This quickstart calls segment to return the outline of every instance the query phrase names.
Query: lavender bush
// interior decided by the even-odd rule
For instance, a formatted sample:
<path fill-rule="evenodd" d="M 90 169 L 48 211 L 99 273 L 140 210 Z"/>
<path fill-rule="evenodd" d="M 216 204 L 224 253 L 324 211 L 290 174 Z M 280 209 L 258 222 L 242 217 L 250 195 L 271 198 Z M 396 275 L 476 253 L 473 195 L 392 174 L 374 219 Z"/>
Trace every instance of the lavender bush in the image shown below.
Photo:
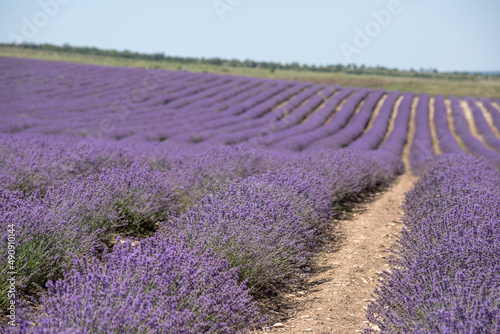
<path fill-rule="evenodd" d="M 100 174 L 103 169 L 127 169 L 134 165 L 147 165 L 152 169 L 160 171 L 164 176 L 155 171 L 151 171 L 160 183 L 159 177 L 172 186 L 180 198 L 183 211 L 191 203 L 202 196 L 210 187 L 219 182 L 229 182 L 234 179 L 277 168 L 288 158 L 284 155 L 268 153 L 260 149 L 252 148 L 245 144 L 234 146 L 193 145 L 168 143 L 155 143 L 139 141 L 118 142 L 109 140 L 93 141 L 82 141 L 72 137 L 31 135 L 27 136 L 0 136 L 0 186 L 12 190 L 21 190 L 28 193 L 37 190 L 44 194 L 49 188 L 62 182 L 66 183 L 78 177 L 87 177 Z"/>
<path fill-rule="evenodd" d="M 401 102 L 399 106 L 397 115 L 394 122 L 394 127 L 383 143 L 379 147 L 381 151 L 385 151 L 390 152 L 396 156 L 401 156 L 403 152 L 405 143 L 407 142 L 408 136 L 408 129 L 411 116 L 411 109 L 412 105 L 415 95 L 412 93 L 405 93 Z"/>
<path fill-rule="evenodd" d="M 381 284 L 375 292 L 377 300 L 370 304 L 367 313 L 369 321 L 378 325 L 384 333 L 498 333 L 500 329 L 500 264 L 498 260 L 500 252 L 500 173 L 491 163 L 463 155 L 449 155 L 436 159 L 407 196 L 405 202 L 405 226 L 391 262 L 390 272 L 384 272 Z"/>
<path fill-rule="evenodd" d="M 346 126 L 338 132 L 330 136 L 321 139 L 315 142 L 311 146 L 311 148 L 340 148 L 346 146 L 361 135 L 365 129 L 372 115 L 377 104 L 384 94 L 385 90 L 374 90 L 366 99 L 363 104 L 358 113 L 354 115 Z"/>
<path fill-rule="evenodd" d="M 270 124 L 268 128 L 264 129 L 260 134 L 260 136 L 253 139 L 256 142 L 265 146 L 269 146 L 280 147 L 280 142 L 283 141 L 285 142 L 289 139 L 299 134 L 313 130 L 324 124 L 335 111 L 341 101 L 351 94 L 354 89 L 350 87 L 344 87 L 325 102 L 321 108 L 308 117 L 307 121 L 291 126 L 286 118 L 281 119 L 278 121 Z M 287 113 L 293 110 L 287 111 Z"/>
<path fill-rule="evenodd" d="M 410 164 L 412 171 L 416 174 L 420 174 L 423 170 L 428 159 L 434 155 L 430 130 L 429 119 L 429 94 L 420 94 L 416 109 L 415 120 L 415 131 L 413 140 L 410 149 Z"/>
<path fill-rule="evenodd" d="M 444 99 L 441 95 L 435 95 L 434 106 L 435 111 L 433 120 L 435 127 L 440 149 L 444 153 L 455 153 L 460 154 L 464 152 L 450 130 L 448 122 L 447 109 L 445 104 Z"/>
<path fill-rule="evenodd" d="M 462 107 L 458 98 L 452 96 L 450 97 L 452 110 L 453 119 L 456 131 L 463 143 L 467 150 L 472 154 L 478 156 L 483 157 L 494 163 L 498 166 L 500 166 L 500 154 L 484 146 L 482 142 L 471 133 L 468 122 L 466 118 Z"/>
<path fill-rule="evenodd" d="M 282 141 L 274 147 L 281 149 L 288 149 L 296 151 L 304 150 L 316 141 L 336 133 L 346 125 L 355 112 L 357 107 L 370 92 L 367 88 L 358 90 L 348 97 L 341 109 L 330 119 L 330 122 L 322 126 L 318 127 L 311 131 L 305 132 L 291 138 L 287 141 Z"/>
<path fill-rule="evenodd" d="M 43 298 L 45 311 L 34 318 L 35 328 L 25 320 L 13 332 L 197 332 L 240 332 L 261 322 L 243 283 L 257 289 L 298 271 L 320 246 L 324 224 L 348 201 L 354 201 L 390 183 L 403 169 L 401 158 L 407 138 L 414 93 L 404 93 L 391 133 L 387 133 L 393 108 L 400 93 L 390 91 L 370 131 L 364 131 L 384 91 L 242 77 L 82 65 L 0 57 L 0 77 L 9 78 L 0 84 L 0 218 L 16 229 L 19 273 L 18 288 L 23 299 L 32 287 L 60 278 Z M 371 315 L 385 331 L 475 331 L 479 328 L 497 329 L 498 294 L 495 275 L 497 254 L 498 176 L 488 164 L 460 155 L 463 165 L 446 156 L 420 182 L 422 186 L 408 196 L 405 230 L 392 282 L 390 274 Z M 416 172 L 422 170 L 433 155 L 428 116 L 428 95 L 423 94 L 417 107 L 416 130 L 410 157 Z M 499 154 L 487 148 L 471 134 L 458 99 L 451 97 L 455 128 L 468 152 L 499 163 Z M 114 240 L 109 233 L 148 233 L 160 226 L 161 234 L 133 246 L 128 242 L 101 258 L 91 254 L 93 249 L 105 248 L 100 242 Z M 438 96 L 436 100 L 436 130 L 444 152 L 459 152 L 447 127 L 444 99 Z M 491 147 L 497 145 L 489 126 L 477 107 L 472 111 Z M 3 275 L 7 267 L 7 236 L 2 231 L 0 269 Z M 497 125 L 496 101 L 480 99 Z M 355 150 L 324 150 L 351 145 Z M 0 289 L 5 297 L 6 283 L 0 282 Z"/>
<path fill-rule="evenodd" d="M 16 252 L 17 263 L 16 268 L 20 275 L 17 281 L 19 287 L 25 290 L 33 289 L 33 284 L 43 286 L 48 278 L 61 276 L 63 268 L 71 265 L 70 258 L 87 254 L 91 248 L 100 246 L 99 240 L 109 240 L 109 232 L 116 232 L 118 228 L 140 232 L 153 229 L 158 221 L 168 219 L 178 208 L 178 197 L 162 173 L 133 165 L 128 168 L 117 168 L 105 170 L 101 173 L 83 177 L 76 177 L 47 190 L 43 197 L 37 192 L 30 195 L 1 189 L 0 218 L 8 225 L 12 225 L 17 237 Z M 7 228 L 2 233 L 1 252 L 1 270 L 4 275 L 7 271 Z M 2 294 L 2 305 L 5 301 L 6 294 Z M 7 282 L 3 282 L 2 290 Z"/>
<path fill-rule="evenodd" d="M 180 211 L 185 211 L 187 207 L 201 198 L 213 188 L 223 183 L 228 183 L 240 178 L 245 178 L 250 176 L 279 168 L 291 157 L 280 153 L 272 153 L 243 144 L 231 146 L 209 146 L 187 149 L 182 152 L 177 151 L 171 152 L 164 150 L 158 150 L 150 161 L 153 166 L 168 174 L 168 178 L 178 191 L 181 201 Z"/>
<path fill-rule="evenodd" d="M 132 228 L 137 231 L 152 230 L 158 221 L 166 220 L 179 209 L 179 200 L 174 188 L 169 183 L 164 173 L 137 165 L 133 165 L 128 168 L 122 167 L 104 170 L 98 174 L 94 174 L 84 178 L 77 177 L 68 182 L 62 183 L 56 188 L 49 190 L 44 199 L 54 212 L 63 211 L 75 218 L 73 223 L 80 227 L 89 227 L 92 231 L 100 229 L 110 231 L 122 227 Z"/>
<path fill-rule="evenodd" d="M 25 293 L 34 289 L 38 286 L 43 286 L 48 279 L 61 276 L 65 268 L 71 266 L 71 261 L 74 256 L 80 257 L 88 255 L 95 248 L 100 248 L 98 234 L 103 231 L 99 229 L 92 231 L 89 226 L 76 224 L 78 218 L 66 207 L 52 208 L 46 201 L 39 198 L 36 193 L 28 196 L 20 192 L 14 192 L 0 188 L 0 219 L 3 227 L 0 242 L 0 272 L 3 277 L 7 277 L 8 272 L 17 272 L 16 279 L 16 287 L 18 291 Z M 0 282 L 0 307 L 4 307 L 8 301 L 7 297 L 8 282 L 3 278 Z M 9 262 L 8 253 L 8 226 L 15 236 L 14 249 L 14 262 Z"/>
<path fill-rule="evenodd" d="M 140 150 L 132 148 L 109 141 L 94 142 L 90 141 L 82 141 L 69 137 L 30 135 L 24 136 L 20 135 L 14 136 L 0 135 L 0 186 L 12 190 L 21 190 L 28 193 L 37 190 L 43 193 L 50 187 L 55 185 L 59 182 L 66 181 L 76 176 L 86 176 L 97 173 L 103 168 L 110 168 L 114 166 L 130 166 L 136 161 L 140 162 Z"/>
<path fill-rule="evenodd" d="M 320 150 L 308 152 L 304 152 L 304 157 L 298 161 L 298 166 L 306 170 L 314 172 L 322 177 L 329 192 L 332 196 L 332 201 L 339 203 L 345 201 L 354 200 L 358 197 L 363 195 L 380 187 L 388 185 L 392 177 L 401 172 L 402 164 L 400 158 L 389 153 L 375 151 L 369 155 L 364 152 L 343 149 L 341 150 Z"/>
<path fill-rule="evenodd" d="M 300 123 L 305 117 L 319 107 L 323 102 L 329 98 L 332 93 L 338 89 L 336 86 L 325 88 L 321 85 L 314 85 L 314 86 L 296 95 L 290 101 L 286 101 L 285 105 L 269 111 L 267 114 L 251 119 L 247 121 L 243 121 L 232 126 L 221 129 L 224 132 L 231 132 L 220 135 L 213 138 L 212 142 L 223 143 L 238 143 L 257 136 L 261 133 L 265 133 L 269 131 L 275 131 L 284 130 Z M 321 88 L 324 88 L 320 92 L 316 92 Z"/>
<path fill-rule="evenodd" d="M 491 127 L 484 116 L 482 110 L 478 107 L 476 98 L 468 97 L 465 99 L 470 109 L 477 129 L 486 144 L 498 152 L 500 152 L 500 139 L 496 137 L 496 136 Z"/>
<path fill-rule="evenodd" d="M 391 174 L 397 173 L 379 166 L 383 164 L 401 167 L 396 163 L 391 163 L 391 159 L 401 161 L 396 157 L 388 155 L 366 155 L 346 150 L 340 151 L 330 151 L 325 150 L 298 157 L 290 162 L 288 167 L 250 177 L 217 189 L 189 208 L 186 213 L 164 225 L 161 232 L 165 235 L 183 234 L 191 245 L 204 245 L 224 254 L 232 265 L 241 267 L 242 279 L 248 279 L 250 286 L 258 287 L 273 283 L 279 278 L 289 275 L 306 262 L 319 243 L 321 230 L 326 220 L 335 213 L 334 208 L 344 202 L 365 194 L 389 183 L 391 179 Z"/>
<path fill-rule="evenodd" d="M 492 103 L 493 101 L 489 99 L 485 98 L 479 98 L 479 101 L 481 101 L 484 107 L 489 113 L 491 115 L 492 121 L 497 130 L 500 131 L 500 109 L 495 108 L 493 104 Z"/>
<path fill-rule="evenodd" d="M 117 245 L 112 252 L 104 256 L 101 262 L 98 258 L 84 258 L 77 261 L 73 270 L 66 274 L 64 279 L 54 283 L 49 282 L 47 295 L 42 298 L 44 306 L 44 313 L 35 319 L 36 326 L 31 327 L 28 321 L 24 321 L 20 326 L 11 330 L 12 333 L 224 333 L 242 333 L 262 322 L 256 303 L 252 299 L 243 283 L 237 283 L 238 271 L 230 268 L 227 262 L 208 250 L 203 250 L 198 247 L 190 248 L 184 243 L 173 243 L 169 240 L 157 236 L 144 240 L 135 246 L 129 241 Z"/>
<path fill-rule="evenodd" d="M 247 279 L 250 287 L 258 287 L 275 282 L 279 278 L 292 274 L 301 265 L 305 264 L 314 247 L 315 229 L 319 224 L 320 212 L 314 211 L 314 204 L 328 213 L 327 199 L 319 196 L 325 196 L 325 192 L 321 192 L 321 187 L 313 188 L 320 185 L 320 180 L 297 169 L 287 169 L 288 175 L 278 172 L 267 175 L 251 177 L 232 184 L 204 197 L 184 214 L 163 227 L 164 235 L 180 234 L 186 236 L 186 241 L 192 245 L 202 245 L 224 254 L 233 267 L 241 267 L 241 279 Z M 322 202 L 314 203 L 314 197 L 320 197 Z"/>
<path fill-rule="evenodd" d="M 352 149 L 361 150 L 367 150 L 376 149 L 384 139 L 386 133 L 389 125 L 391 115 L 392 115 L 395 103 L 401 93 L 399 92 L 392 92 L 388 94 L 388 95 L 380 109 L 379 113 L 377 117 L 374 121 L 371 128 L 364 134 L 354 141 L 347 146 Z"/>

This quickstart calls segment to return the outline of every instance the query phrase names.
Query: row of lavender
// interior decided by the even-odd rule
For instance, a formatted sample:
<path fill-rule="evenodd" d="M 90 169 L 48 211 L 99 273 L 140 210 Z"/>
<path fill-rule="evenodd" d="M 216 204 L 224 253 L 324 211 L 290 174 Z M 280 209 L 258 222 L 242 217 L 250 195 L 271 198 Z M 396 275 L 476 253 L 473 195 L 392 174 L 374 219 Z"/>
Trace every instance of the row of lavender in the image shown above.
<path fill-rule="evenodd" d="M 417 105 L 415 119 L 415 134 L 411 145 L 410 156 L 410 163 L 413 172 L 419 174 L 426 168 L 426 164 L 436 153 L 433 147 L 430 122 L 433 122 L 437 142 L 441 153 L 457 154 L 466 153 L 485 158 L 500 167 L 500 136 L 494 133 L 500 133 L 500 111 L 487 99 L 479 99 L 486 110 L 484 114 L 477 103 L 477 99 L 466 97 L 463 105 L 457 97 L 450 96 L 450 107 L 448 108 L 443 97 L 438 94 L 433 100 L 434 116 L 433 120 L 429 120 L 429 98 L 428 94 L 421 94 Z M 482 141 L 472 133 L 471 126 L 475 126 Z M 470 110 L 472 118 L 470 122 L 466 119 L 465 109 Z M 492 120 L 491 126 L 485 118 L 485 114 L 491 115 Z"/>
<path fill-rule="evenodd" d="M 1 216 L 21 232 L 17 251 L 23 267 L 17 282 L 21 291 L 29 295 L 48 280 L 67 276 L 53 286 L 44 298 L 47 316 L 35 320 L 43 325 L 32 329 L 26 321 L 20 331 L 43 331 L 54 326 L 54 333 L 89 328 L 96 331 L 130 331 L 155 328 L 172 328 L 181 331 L 236 331 L 260 322 L 255 306 L 247 292 L 272 283 L 297 271 L 316 249 L 324 222 L 333 214 L 332 204 L 373 189 L 401 171 L 400 157 L 407 139 L 414 95 L 382 91 L 209 75 L 161 72 L 166 77 L 153 85 L 147 76 L 140 91 L 135 91 L 133 70 L 75 67 L 68 71 L 71 81 L 53 88 L 47 80 L 46 70 L 39 63 L 32 72 L 12 78 L 16 85 L 6 85 L 2 101 L 7 121 L 4 130 L 24 118 L 30 120 L 19 136 L 3 136 L 0 154 Z M 472 135 L 459 99 L 451 97 L 455 137 L 449 127 L 445 100 L 437 96 L 434 103 L 434 124 L 442 152 L 460 153 L 463 149 L 497 162 L 499 156 Z M 410 156 L 414 171 L 422 170 L 434 154 L 429 119 L 429 97 L 424 94 L 418 97 L 415 120 L 416 128 Z M 67 129 L 69 134 L 81 136 L 82 126 L 101 131 L 102 136 L 129 137 L 126 142 L 81 140 L 74 137 L 54 138 L 37 135 Z M 136 245 L 119 245 L 111 254 L 99 255 L 114 239 L 113 234 L 144 233 L 159 229 L 159 234 Z M 489 125 L 475 100 L 467 98 L 475 122 L 485 144 L 495 150 L 495 129 Z M 309 149 L 302 154 L 273 152 L 245 147 L 213 147 L 207 144 L 231 144 L 250 140 L 254 144 L 295 151 Z M 113 129 L 106 104 L 117 102 L 114 119 L 129 122 L 127 126 Z M 490 100 L 481 100 L 497 126 L 499 112 Z M 327 148 L 339 148 L 348 145 L 365 153 L 318 151 Z M 172 306 L 157 308 L 159 296 L 166 294 Z M 193 274 L 194 267 L 181 268 L 183 262 L 207 265 Z M 131 303 L 137 306 L 136 318 L 123 309 Z M 142 280 L 133 271 L 138 268 L 152 275 Z M 103 312 L 115 316 L 95 327 Z M 163 143 L 136 139 L 170 139 Z M 164 262 L 157 258 L 163 253 L 170 254 Z M 195 282 L 189 289 L 180 289 L 191 280 Z M 161 271 L 155 268 L 149 257 L 155 258 Z M 133 329 L 120 327 L 125 323 L 135 324 Z M 177 142 L 205 142 L 193 146 Z M 226 281 L 221 290 L 210 288 Z M 135 92 L 129 96 L 121 96 L 128 90 Z M 17 94 L 20 87 L 26 91 L 24 95 Z M 6 297 L 7 283 L 1 289 Z M 155 314 L 151 321 L 145 314 Z M 72 319 L 84 319 L 76 324 Z"/>
<path fill-rule="evenodd" d="M 407 194 L 404 206 L 405 213 L 404 220 L 405 226 L 390 262 L 390 271 L 384 272 L 380 286 L 375 292 L 377 300 L 370 304 L 367 312 L 368 320 L 379 327 L 382 333 L 500 333 L 500 327 L 500 214 L 500 171 L 488 161 L 458 154 L 447 154 L 433 160 L 413 189 Z"/>
<path fill-rule="evenodd" d="M 249 292 L 277 282 L 298 272 L 320 245 L 324 225 L 335 212 L 336 204 L 386 185 L 401 168 L 400 159 L 384 151 L 365 154 L 348 151 L 322 151 L 284 155 L 276 151 L 259 150 L 242 146 L 177 146 L 139 141 L 135 144 L 104 140 L 91 147 L 82 146 L 76 138 L 14 135 L 0 136 L 0 218 L 14 229 L 16 234 L 16 283 L 19 302 L 38 292 L 47 282 L 48 292 L 42 292 L 43 313 L 30 314 L 28 307 L 16 316 L 19 326 L 7 328 L 12 332 L 28 333 L 99 332 L 135 332 L 230 333 L 261 324 L 263 319 Z M 144 233 L 155 230 L 157 235 L 142 239 L 138 244 L 127 241 L 113 246 L 116 234 Z M 1 232 L 1 276 L 9 271 L 7 233 Z M 8 304 L 8 282 L 0 282 L 2 308 Z"/>
<path fill-rule="evenodd" d="M 164 141 L 190 143 L 233 144 L 247 141 L 277 149 L 300 150 L 316 148 L 360 147 L 355 141 L 365 135 L 370 124 L 388 124 L 395 106 L 401 103 L 401 93 L 314 84 L 217 75 L 103 67 L 17 59 L 1 58 L 0 67 L 4 83 L 0 91 L 1 111 L 6 122 L 0 125 L 0 131 L 9 132 L 56 134 L 62 133 L 99 139 L 105 137 L 118 139 Z M 445 153 L 466 149 L 469 153 L 486 156 L 490 160 L 498 160 L 499 145 L 500 113 L 495 101 L 487 99 L 466 99 L 484 144 L 472 135 L 458 98 L 450 97 L 455 132 L 463 143 L 461 148 L 451 133 L 446 120 L 447 108 L 444 99 L 438 95 L 434 102 L 436 130 L 440 147 Z M 429 120 L 429 96 L 421 93 L 418 97 L 416 119 L 417 129 L 411 155 L 413 170 L 417 172 L 424 161 L 433 154 Z M 485 113 L 492 119 L 493 128 L 484 117 Z M 378 148 L 387 135 L 383 139 L 369 148 Z M 374 119 L 373 115 L 378 109 L 385 109 Z"/>
<path fill-rule="evenodd" d="M 178 139 L 189 133 L 187 140 L 199 140 L 197 133 L 231 125 L 269 113 L 271 109 L 300 92 L 303 99 L 307 99 L 318 93 L 317 98 L 326 98 L 339 88 L 312 84 L 205 74 L 198 74 L 134 69 L 112 68 L 18 59 L 1 58 L 0 66 L 3 82 L 0 98 L 2 113 L 7 121 L 2 126 L 2 132 L 17 132 L 82 135 L 100 137 L 162 140 L 167 138 Z M 276 118 L 284 115 L 275 114 Z"/>

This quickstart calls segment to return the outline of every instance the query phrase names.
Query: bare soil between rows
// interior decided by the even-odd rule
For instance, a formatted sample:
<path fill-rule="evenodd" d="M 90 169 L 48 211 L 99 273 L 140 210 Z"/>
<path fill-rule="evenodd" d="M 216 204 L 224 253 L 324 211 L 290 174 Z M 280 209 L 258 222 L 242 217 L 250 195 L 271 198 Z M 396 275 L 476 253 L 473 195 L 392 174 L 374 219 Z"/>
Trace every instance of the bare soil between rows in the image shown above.
<path fill-rule="evenodd" d="M 282 326 L 264 328 L 262 332 L 305 333 L 351 333 L 362 332 L 364 328 L 370 327 L 365 318 L 367 304 L 372 300 L 379 274 L 387 268 L 386 259 L 388 255 L 386 251 L 395 243 L 402 227 L 402 205 L 405 193 L 409 191 L 417 180 L 416 176 L 408 172 L 399 177 L 388 189 L 372 196 L 369 200 L 355 206 L 355 211 L 332 223 L 334 238 L 325 245 L 324 250 L 313 259 L 313 273 L 300 285 L 295 286 L 296 290 L 283 292 L 281 298 L 282 305 L 275 305 L 281 310 L 282 320 L 277 312 L 272 323 L 280 322 Z"/>

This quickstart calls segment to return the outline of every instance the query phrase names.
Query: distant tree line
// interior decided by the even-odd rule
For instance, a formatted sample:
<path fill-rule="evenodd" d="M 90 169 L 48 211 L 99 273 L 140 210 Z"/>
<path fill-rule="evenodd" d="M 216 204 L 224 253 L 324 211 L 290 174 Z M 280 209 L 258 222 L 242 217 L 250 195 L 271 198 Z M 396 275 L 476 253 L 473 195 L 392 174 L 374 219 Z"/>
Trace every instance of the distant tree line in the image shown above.
<path fill-rule="evenodd" d="M 169 56 L 162 53 L 157 53 L 149 54 L 134 52 L 127 50 L 122 51 L 101 49 L 94 47 L 77 47 L 67 44 L 61 45 L 24 43 L 18 44 L 6 44 L 0 43 L 1 46 L 21 47 L 19 48 L 47 51 L 111 57 L 134 59 L 164 62 L 174 62 L 183 65 L 193 65 L 191 64 L 203 65 L 224 66 L 244 68 L 256 68 L 267 69 L 272 72 L 276 70 L 284 70 L 305 71 L 329 73 L 342 73 L 359 75 L 364 74 L 369 74 L 402 77 L 431 78 L 458 79 L 472 79 L 480 77 L 500 77 L 500 74 L 492 74 L 461 72 L 451 72 L 441 73 L 436 69 L 411 69 L 408 71 L 380 66 L 371 67 L 363 65 L 349 64 L 344 65 L 342 64 L 322 65 L 318 66 L 314 65 L 300 64 L 296 62 L 285 64 L 274 62 L 269 62 L 261 61 L 213 58 L 197 58 L 173 56 Z"/>

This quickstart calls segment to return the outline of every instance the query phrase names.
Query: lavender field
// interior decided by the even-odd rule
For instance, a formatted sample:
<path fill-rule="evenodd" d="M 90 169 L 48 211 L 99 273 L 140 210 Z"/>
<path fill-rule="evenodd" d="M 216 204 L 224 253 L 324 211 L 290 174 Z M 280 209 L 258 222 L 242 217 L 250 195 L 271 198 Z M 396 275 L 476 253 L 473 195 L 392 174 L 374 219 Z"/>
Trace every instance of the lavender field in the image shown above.
<path fill-rule="evenodd" d="M 368 308 L 366 319 L 383 333 L 500 333 L 500 99 L 446 96 L 243 77 L 205 73 L 112 67 L 0 57 L 0 219 L 2 226 L 0 245 L 0 303 L 5 333 L 241 333 L 271 325 L 273 318 L 257 297 L 310 271 L 311 261 L 324 248 L 332 220 L 341 217 L 347 207 L 391 186 L 405 172 L 421 177 L 404 201 L 403 230 Z"/>

